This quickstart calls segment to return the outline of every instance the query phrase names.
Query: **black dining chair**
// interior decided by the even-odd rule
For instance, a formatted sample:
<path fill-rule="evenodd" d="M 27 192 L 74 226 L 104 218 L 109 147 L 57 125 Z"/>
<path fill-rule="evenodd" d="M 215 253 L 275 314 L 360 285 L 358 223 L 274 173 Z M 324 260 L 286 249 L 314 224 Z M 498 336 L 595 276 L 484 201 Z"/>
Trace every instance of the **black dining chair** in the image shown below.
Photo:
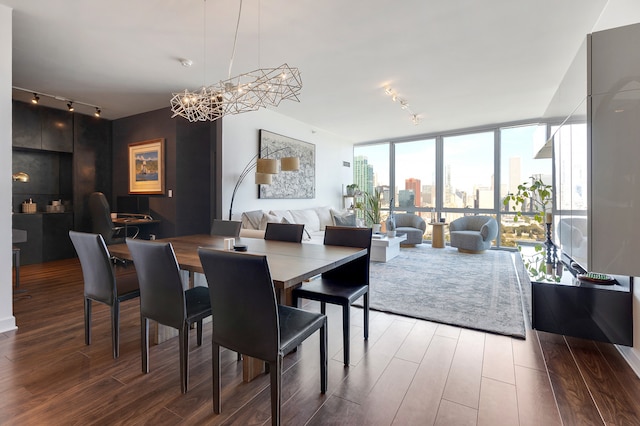
<path fill-rule="evenodd" d="M 140 304 L 142 347 L 142 373 L 149 373 L 149 319 L 154 320 L 161 324 L 177 329 L 179 334 L 181 390 L 183 394 L 188 391 L 189 365 L 189 330 L 194 322 L 197 326 L 197 343 L 200 347 L 202 343 L 202 335 L 203 319 L 211 315 L 211 306 L 208 287 L 198 286 L 184 291 L 178 263 L 171 243 L 141 240 L 127 239 L 126 242 L 131 254 L 137 272 L 140 285 Z"/>
<path fill-rule="evenodd" d="M 267 222 L 264 238 L 266 240 L 274 240 L 301 243 L 304 230 L 304 224 L 276 223 Z"/>
<path fill-rule="evenodd" d="M 326 303 L 341 305 L 343 313 L 343 341 L 344 365 L 348 367 L 350 360 L 350 306 L 358 299 L 363 296 L 364 326 L 364 339 L 368 340 L 369 324 L 369 282 L 370 254 L 372 234 L 372 228 L 345 227 L 327 226 L 325 230 L 324 244 L 328 245 L 367 248 L 367 254 L 330 271 L 323 273 L 321 278 L 304 283 L 298 288 L 292 291 L 292 305 L 297 307 L 299 298 L 319 301 L 321 305 L 321 312 L 326 314 Z"/>
<path fill-rule="evenodd" d="M 92 301 L 103 303 L 110 307 L 111 317 L 113 358 L 119 358 L 119 321 L 120 303 L 140 296 L 137 274 L 133 271 L 126 273 L 117 274 L 116 269 L 103 238 L 98 234 L 69 231 L 69 235 L 80 261 L 84 282 L 84 305 L 85 345 L 91 345 L 91 325 Z"/>
<path fill-rule="evenodd" d="M 224 220 L 218 219 L 214 219 L 211 228 L 210 235 L 215 236 L 232 237 L 236 238 L 239 237 L 242 222 L 238 221 Z"/>
<path fill-rule="evenodd" d="M 324 315 L 278 304 L 266 256 L 199 248 L 198 252 L 210 289 L 211 305 L 215 313 L 212 338 L 213 382 L 213 404 L 215 413 L 220 413 L 220 350 L 221 346 L 264 361 L 268 363 L 270 377 L 272 425 L 280 425 L 282 360 L 285 355 L 290 352 L 318 330 L 320 339 L 320 357 L 321 393 L 325 394 L 327 387 L 327 319 Z"/>

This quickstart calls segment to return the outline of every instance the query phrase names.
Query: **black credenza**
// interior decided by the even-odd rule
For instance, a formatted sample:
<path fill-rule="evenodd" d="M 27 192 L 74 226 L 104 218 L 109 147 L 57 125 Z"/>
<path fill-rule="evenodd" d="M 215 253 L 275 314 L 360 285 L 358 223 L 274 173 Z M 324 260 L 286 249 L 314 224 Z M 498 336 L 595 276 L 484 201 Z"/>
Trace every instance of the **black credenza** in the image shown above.
<path fill-rule="evenodd" d="M 532 281 L 532 327 L 537 330 L 570 336 L 629 346 L 633 346 L 633 278 L 626 276 L 613 276 L 617 283 L 610 285 L 599 284 L 577 280 L 571 272 L 565 270 L 560 283 Z"/>

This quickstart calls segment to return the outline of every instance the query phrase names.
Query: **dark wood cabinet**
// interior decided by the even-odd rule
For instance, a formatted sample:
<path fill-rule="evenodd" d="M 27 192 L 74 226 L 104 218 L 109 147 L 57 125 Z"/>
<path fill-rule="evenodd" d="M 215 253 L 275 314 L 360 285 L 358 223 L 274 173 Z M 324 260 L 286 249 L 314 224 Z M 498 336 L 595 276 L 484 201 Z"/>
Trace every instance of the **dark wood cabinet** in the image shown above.
<path fill-rule="evenodd" d="M 73 115 L 67 111 L 47 108 L 40 109 L 41 128 L 42 128 L 41 134 L 42 148 L 43 150 L 63 152 L 73 152 Z"/>
<path fill-rule="evenodd" d="M 22 102 L 13 101 L 12 116 L 12 128 L 13 134 L 12 141 L 13 147 L 37 149 L 41 149 L 41 134 L 40 109 L 38 106 Z"/>
<path fill-rule="evenodd" d="M 13 130 L 12 147 L 61 152 L 73 152 L 73 114 L 66 111 L 48 108 L 17 101 L 13 101 L 13 117 L 12 122 Z"/>
<path fill-rule="evenodd" d="M 74 257 L 75 253 L 74 249 L 69 237 L 68 232 L 73 229 L 73 213 L 54 213 L 14 214 L 12 218 L 13 224 L 13 228 L 27 230 L 27 241 L 23 243 L 14 244 L 21 249 L 21 264 L 32 264 Z"/>
<path fill-rule="evenodd" d="M 613 276 L 616 280 L 615 284 L 607 285 L 592 283 L 578 280 L 568 271 L 564 271 L 561 283 L 532 281 L 532 327 L 537 330 L 581 338 L 629 346 L 633 346 L 633 278 L 625 276 Z"/>

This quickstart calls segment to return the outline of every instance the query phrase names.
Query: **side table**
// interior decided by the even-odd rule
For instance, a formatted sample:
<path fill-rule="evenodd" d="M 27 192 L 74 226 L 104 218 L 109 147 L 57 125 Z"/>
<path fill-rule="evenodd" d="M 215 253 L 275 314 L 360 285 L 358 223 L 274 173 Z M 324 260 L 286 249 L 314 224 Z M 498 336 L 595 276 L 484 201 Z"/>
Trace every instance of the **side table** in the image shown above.
<path fill-rule="evenodd" d="M 444 230 L 444 226 L 448 224 L 444 222 L 431 222 L 428 224 L 432 226 L 432 248 L 445 248 Z"/>

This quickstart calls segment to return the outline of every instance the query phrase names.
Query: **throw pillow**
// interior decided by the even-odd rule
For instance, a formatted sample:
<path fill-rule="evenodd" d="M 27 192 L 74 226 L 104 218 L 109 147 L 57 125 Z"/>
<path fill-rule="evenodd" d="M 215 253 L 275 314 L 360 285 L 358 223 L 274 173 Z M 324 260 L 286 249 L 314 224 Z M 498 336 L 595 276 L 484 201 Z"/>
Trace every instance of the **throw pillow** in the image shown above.
<path fill-rule="evenodd" d="M 343 226 L 356 227 L 356 217 L 355 213 L 351 213 L 347 212 L 339 214 L 337 212 L 332 215 L 333 217 L 333 221 L 335 226 Z"/>
<path fill-rule="evenodd" d="M 259 229 L 260 224 L 262 216 L 264 212 L 261 210 L 257 210 L 255 211 L 243 212 L 241 216 L 242 228 L 249 229 Z"/>
<path fill-rule="evenodd" d="M 273 215 L 267 213 L 263 213 L 259 228 L 261 230 L 265 230 L 266 228 L 266 224 L 269 222 L 277 223 L 281 222 L 282 217 L 281 219 L 279 216 Z"/>

